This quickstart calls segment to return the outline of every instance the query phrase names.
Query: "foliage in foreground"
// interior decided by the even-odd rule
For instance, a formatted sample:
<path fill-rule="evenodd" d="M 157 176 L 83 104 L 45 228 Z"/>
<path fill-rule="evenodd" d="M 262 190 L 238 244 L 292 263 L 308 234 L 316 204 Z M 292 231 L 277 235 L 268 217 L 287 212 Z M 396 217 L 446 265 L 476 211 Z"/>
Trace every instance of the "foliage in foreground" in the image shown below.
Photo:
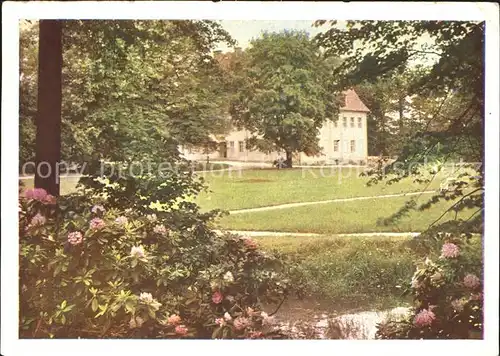
<path fill-rule="evenodd" d="M 482 338 L 483 322 L 483 296 L 482 259 L 481 250 L 474 247 L 471 236 L 465 234 L 455 239 L 449 234 L 443 234 L 437 237 L 442 240 L 441 249 L 441 255 L 436 259 L 427 257 L 418 267 L 412 278 L 408 291 L 413 295 L 414 305 L 408 317 L 398 320 L 389 320 L 379 325 L 377 333 L 377 337 L 381 339 L 459 339 Z"/>
<path fill-rule="evenodd" d="M 289 292 L 289 282 L 285 275 L 287 267 L 273 255 L 259 251 L 254 241 L 229 234 L 221 236 L 210 230 L 210 221 L 218 212 L 201 214 L 195 204 L 184 202 L 174 204 L 176 195 L 187 192 L 183 184 L 190 185 L 189 180 L 171 177 L 170 184 L 160 183 L 165 180 L 150 175 L 139 178 L 121 177 L 114 175 L 106 183 L 88 177 L 77 193 L 64 197 L 54 198 L 41 189 L 29 189 L 20 198 L 20 337 L 93 338 L 179 338 L 262 338 L 281 337 L 272 325 L 272 317 L 260 311 L 260 303 L 278 303 Z"/>

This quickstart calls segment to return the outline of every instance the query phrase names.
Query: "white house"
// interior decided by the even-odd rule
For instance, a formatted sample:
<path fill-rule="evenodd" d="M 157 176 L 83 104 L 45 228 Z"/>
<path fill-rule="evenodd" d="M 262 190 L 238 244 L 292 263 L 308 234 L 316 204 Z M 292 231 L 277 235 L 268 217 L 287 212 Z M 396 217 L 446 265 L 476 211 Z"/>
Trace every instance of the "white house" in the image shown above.
<path fill-rule="evenodd" d="M 367 115 L 369 110 L 357 95 L 353 89 L 344 92 L 344 104 L 340 109 L 338 120 L 329 120 L 325 122 L 319 133 L 319 143 L 322 148 L 321 153 L 315 156 L 308 156 L 302 153 L 294 157 L 294 161 L 299 164 L 325 163 L 332 164 L 366 162 L 368 154 L 367 135 Z M 222 140 L 218 139 L 219 145 L 218 150 L 208 154 L 208 158 L 212 160 L 257 161 L 261 162 L 272 161 L 282 154 L 275 152 L 269 154 L 256 150 L 246 150 L 246 141 L 252 134 L 246 130 L 235 130 L 226 135 Z M 181 152 L 185 158 L 192 160 L 203 160 L 207 158 L 207 154 L 198 149 L 187 149 L 181 147 Z"/>

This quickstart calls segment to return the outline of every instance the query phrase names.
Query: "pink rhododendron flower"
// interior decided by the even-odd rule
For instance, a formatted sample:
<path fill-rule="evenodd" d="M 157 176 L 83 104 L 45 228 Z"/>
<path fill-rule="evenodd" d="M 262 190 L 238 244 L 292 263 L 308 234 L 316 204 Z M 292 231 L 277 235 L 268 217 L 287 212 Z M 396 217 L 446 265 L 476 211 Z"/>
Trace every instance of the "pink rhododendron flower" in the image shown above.
<path fill-rule="evenodd" d="M 232 320 L 232 319 L 231 315 L 227 312 L 225 312 L 224 317 L 225 320 L 228 321 Z"/>
<path fill-rule="evenodd" d="M 216 324 L 220 326 L 222 326 L 226 325 L 226 320 L 225 322 L 224 318 L 216 318 L 215 321 Z"/>
<path fill-rule="evenodd" d="M 93 230 L 97 230 L 101 229 L 105 227 L 105 223 L 102 219 L 98 218 L 93 218 L 90 222 L 90 228 Z"/>
<path fill-rule="evenodd" d="M 418 327 L 430 326 L 435 319 L 436 318 L 435 314 L 431 311 L 424 309 L 423 309 L 415 316 L 414 321 L 414 325 Z"/>
<path fill-rule="evenodd" d="M 127 224 L 128 223 L 128 219 L 124 216 L 120 216 L 115 219 L 115 223 L 121 226 L 123 226 Z"/>
<path fill-rule="evenodd" d="M 221 303 L 223 299 L 223 295 L 218 291 L 217 291 L 213 293 L 212 298 L 213 303 L 218 304 L 220 304 Z"/>
<path fill-rule="evenodd" d="M 188 332 L 188 330 L 186 326 L 182 325 L 177 325 L 175 328 L 175 332 L 179 335 L 186 335 Z"/>
<path fill-rule="evenodd" d="M 24 193 L 25 198 L 39 201 L 45 204 L 55 204 L 56 202 L 56 198 L 52 195 L 48 194 L 46 190 L 42 188 L 33 188 L 25 191 L 25 195 Z"/>
<path fill-rule="evenodd" d="M 101 205 L 94 205 L 91 210 L 91 212 L 95 214 L 100 213 L 104 213 L 105 211 L 104 207 Z"/>
<path fill-rule="evenodd" d="M 164 235 L 167 233 L 167 230 L 165 226 L 163 225 L 157 225 L 153 228 L 153 232 L 157 234 Z"/>
<path fill-rule="evenodd" d="M 464 286 L 471 289 L 475 289 L 480 286 L 481 281 L 480 280 L 478 277 L 473 274 L 467 274 L 464 278 L 463 282 Z"/>
<path fill-rule="evenodd" d="M 43 203 L 46 204 L 51 205 L 55 205 L 56 203 L 56 197 L 52 195 L 48 194 L 44 200 Z"/>
<path fill-rule="evenodd" d="M 265 312 L 261 312 L 262 321 L 263 325 L 272 325 L 274 322 L 274 316 L 270 316 Z"/>
<path fill-rule="evenodd" d="M 264 334 L 260 331 L 253 331 L 249 333 L 249 337 L 252 339 L 254 339 L 261 338 L 263 335 Z"/>
<path fill-rule="evenodd" d="M 31 226 L 41 226 L 45 224 L 46 222 L 46 218 L 42 215 L 39 213 L 37 213 L 32 219 L 30 223 Z"/>
<path fill-rule="evenodd" d="M 81 233 L 77 231 L 78 232 L 73 232 L 69 233 L 67 239 L 70 244 L 75 245 L 82 243 L 83 237 Z"/>
<path fill-rule="evenodd" d="M 476 293 L 471 295 L 470 300 L 476 301 L 484 299 L 483 298 L 483 293 Z"/>
<path fill-rule="evenodd" d="M 233 323 L 234 327 L 238 330 L 242 330 L 249 326 L 251 322 L 250 321 L 248 318 L 244 317 L 239 317 L 235 319 Z"/>
<path fill-rule="evenodd" d="M 442 247 L 442 252 L 441 256 L 444 258 L 455 258 L 459 256 L 460 252 L 459 247 L 456 245 L 452 243 L 445 243 Z"/>
<path fill-rule="evenodd" d="M 250 238 L 244 238 L 244 242 L 245 246 L 249 249 L 256 249 L 258 246 L 256 242 Z"/>
<path fill-rule="evenodd" d="M 31 189 L 27 189 L 25 192 L 25 196 L 27 199 L 31 199 L 40 201 L 44 201 L 48 194 L 46 190 L 42 188 L 33 188 Z"/>
<path fill-rule="evenodd" d="M 168 324 L 172 325 L 176 325 L 180 323 L 181 321 L 181 317 L 175 314 L 169 316 L 167 320 Z"/>

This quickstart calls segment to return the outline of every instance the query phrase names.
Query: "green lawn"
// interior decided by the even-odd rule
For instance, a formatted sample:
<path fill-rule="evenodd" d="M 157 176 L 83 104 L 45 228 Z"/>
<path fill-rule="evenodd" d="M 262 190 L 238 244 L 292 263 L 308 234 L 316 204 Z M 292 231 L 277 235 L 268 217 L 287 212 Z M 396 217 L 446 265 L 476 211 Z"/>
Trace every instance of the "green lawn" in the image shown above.
<path fill-rule="evenodd" d="M 358 201 L 321 204 L 301 207 L 230 215 L 221 219 L 218 223 L 221 228 L 236 230 L 275 231 L 294 232 L 302 232 L 332 234 L 346 233 L 385 232 L 417 232 L 423 230 L 453 204 L 450 200 L 437 203 L 427 210 L 423 211 L 412 211 L 409 216 L 403 217 L 396 225 L 381 226 L 377 224 L 378 219 L 391 216 L 408 201 L 410 197 L 397 197 L 395 198 L 374 199 Z M 464 210 L 458 214 L 458 218 L 468 219 L 475 210 Z M 422 195 L 419 201 L 421 203 L 426 202 L 432 194 Z M 450 213 L 445 218 L 454 218 L 454 213 Z"/>
<path fill-rule="evenodd" d="M 60 187 L 61 195 L 63 195 L 68 194 L 74 192 L 77 184 L 80 178 L 74 177 L 63 176 L 60 180 Z M 30 179 L 24 179 L 20 180 L 24 186 L 24 190 L 25 189 L 33 188 L 34 184 L 34 179 L 32 178 L 28 178 Z"/>
<path fill-rule="evenodd" d="M 261 249 L 281 253 L 291 259 L 296 267 L 294 276 L 296 285 L 305 284 L 307 291 L 311 294 L 309 300 L 322 303 L 323 307 L 336 311 L 349 312 L 372 310 L 382 310 L 404 305 L 412 300 L 407 297 L 403 297 L 402 292 L 410 281 L 415 269 L 415 262 L 420 261 L 427 256 L 417 249 L 412 238 L 375 236 L 371 237 L 342 237 L 323 236 L 319 237 L 263 237 L 255 238 Z M 481 259 L 482 251 L 481 236 L 475 235 L 471 241 L 470 255 L 477 259 Z"/>
<path fill-rule="evenodd" d="M 401 296 L 405 284 L 409 282 L 414 272 L 414 262 L 417 257 L 410 247 L 408 238 L 380 237 L 354 237 L 350 238 L 324 237 L 299 238 L 295 237 L 263 237 L 255 239 L 264 250 L 283 253 L 294 261 L 297 267 L 295 274 L 298 283 L 305 283 L 306 287 L 312 298 L 319 300 L 328 300 L 333 309 L 342 311 L 379 310 L 400 306 L 411 300 Z"/>
<path fill-rule="evenodd" d="M 206 173 L 204 177 L 209 186 L 210 192 L 200 194 L 196 200 L 204 210 L 215 209 L 231 210 L 299 202 L 366 196 L 371 196 L 419 191 L 425 189 L 425 185 L 415 183 L 409 178 L 391 186 L 384 183 L 366 187 L 367 177 L 359 177 L 360 168 L 306 168 L 302 169 L 281 170 L 273 169 L 259 169 L 224 172 Z M 427 189 L 431 190 L 439 188 L 440 182 L 437 178 Z"/>

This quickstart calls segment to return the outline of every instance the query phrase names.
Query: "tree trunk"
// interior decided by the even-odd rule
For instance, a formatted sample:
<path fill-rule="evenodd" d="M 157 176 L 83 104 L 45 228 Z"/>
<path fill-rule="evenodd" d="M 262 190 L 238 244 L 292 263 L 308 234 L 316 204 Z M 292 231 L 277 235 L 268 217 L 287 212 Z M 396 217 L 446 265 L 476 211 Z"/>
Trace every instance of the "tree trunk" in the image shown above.
<path fill-rule="evenodd" d="M 285 166 L 288 168 L 292 168 L 292 164 L 293 156 L 291 151 L 286 151 L 286 157 Z"/>
<path fill-rule="evenodd" d="M 44 189 L 54 196 L 58 196 L 60 192 L 58 169 L 61 152 L 61 140 L 62 70 L 62 22 L 58 20 L 40 20 L 39 27 L 39 51 L 38 58 L 39 62 L 38 75 L 38 104 L 36 120 L 36 160 L 35 187 Z"/>

